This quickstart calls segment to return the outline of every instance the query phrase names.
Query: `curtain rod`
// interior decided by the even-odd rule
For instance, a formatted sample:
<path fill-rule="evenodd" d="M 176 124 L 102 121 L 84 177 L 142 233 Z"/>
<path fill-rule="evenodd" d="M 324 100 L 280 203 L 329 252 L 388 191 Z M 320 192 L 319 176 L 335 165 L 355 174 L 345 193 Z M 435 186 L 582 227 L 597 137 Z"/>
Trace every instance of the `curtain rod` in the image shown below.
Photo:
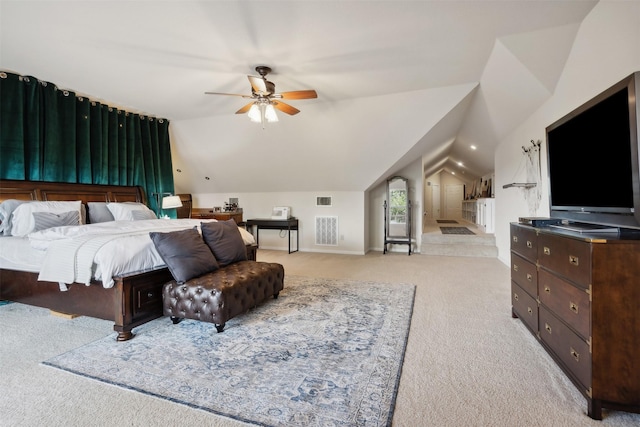
<path fill-rule="evenodd" d="M 66 97 L 69 93 L 73 93 L 76 98 L 80 98 L 80 102 L 86 97 L 90 102 L 100 104 L 111 108 L 115 108 L 118 112 L 123 111 L 128 114 L 129 113 L 136 114 L 143 118 L 147 118 L 151 121 L 157 119 L 161 124 L 167 118 L 158 118 L 157 116 L 137 111 L 134 109 L 127 109 L 123 107 L 109 103 L 80 92 L 70 89 L 64 89 L 53 83 L 38 78 L 34 76 L 26 75 L 8 70 L 0 69 L 0 78 L 8 78 L 7 74 L 13 74 L 17 76 L 21 79 L 27 79 L 27 81 L 32 78 L 44 86 L 51 85 L 57 90 L 61 90 Z"/>

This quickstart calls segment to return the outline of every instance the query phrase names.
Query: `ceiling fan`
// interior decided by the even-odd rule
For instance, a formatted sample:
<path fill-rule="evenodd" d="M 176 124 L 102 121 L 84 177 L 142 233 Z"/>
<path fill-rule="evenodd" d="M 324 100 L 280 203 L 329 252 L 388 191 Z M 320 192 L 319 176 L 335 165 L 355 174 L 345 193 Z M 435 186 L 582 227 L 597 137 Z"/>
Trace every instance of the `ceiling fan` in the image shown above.
<path fill-rule="evenodd" d="M 296 108 L 279 100 L 283 99 L 290 100 L 308 99 L 317 98 L 317 94 L 315 90 L 303 90 L 275 93 L 275 84 L 267 80 L 266 76 L 272 71 L 270 67 L 266 66 L 257 66 L 255 69 L 260 76 L 247 76 L 251 86 L 251 95 L 234 94 L 214 92 L 205 92 L 205 94 L 219 95 L 238 96 L 252 99 L 252 101 L 238 110 L 235 114 L 243 114 L 248 112 L 249 117 L 254 121 L 265 123 L 265 121 L 277 121 L 274 108 L 287 114 L 294 115 L 301 111 Z"/>

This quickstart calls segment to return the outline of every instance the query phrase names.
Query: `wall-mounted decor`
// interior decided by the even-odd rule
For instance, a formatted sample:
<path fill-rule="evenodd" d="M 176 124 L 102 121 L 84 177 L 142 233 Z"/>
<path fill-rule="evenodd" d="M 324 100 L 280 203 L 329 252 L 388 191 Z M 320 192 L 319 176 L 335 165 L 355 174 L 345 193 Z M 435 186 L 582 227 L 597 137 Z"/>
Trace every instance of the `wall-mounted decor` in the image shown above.
<path fill-rule="evenodd" d="M 536 215 L 538 209 L 541 201 L 541 171 L 540 154 L 541 140 L 530 140 L 531 145 L 527 147 L 522 146 L 523 153 L 523 157 L 514 177 L 519 175 L 524 167 L 525 178 L 525 182 L 514 182 L 503 185 L 503 189 L 512 188 L 520 188 L 525 190 L 524 196 L 528 204 L 529 211 L 529 215 Z"/>

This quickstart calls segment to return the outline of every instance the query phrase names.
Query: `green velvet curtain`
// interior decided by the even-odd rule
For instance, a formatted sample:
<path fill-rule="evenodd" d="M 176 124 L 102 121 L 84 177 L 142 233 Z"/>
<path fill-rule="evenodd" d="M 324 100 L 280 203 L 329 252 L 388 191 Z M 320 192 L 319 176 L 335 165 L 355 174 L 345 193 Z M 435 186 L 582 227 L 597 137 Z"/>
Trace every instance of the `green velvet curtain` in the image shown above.
<path fill-rule="evenodd" d="M 24 76 L 0 71 L 0 179 L 26 180 L 121 185 L 140 185 L 145 189 L 149 206 L 158 213 L 158 194 L 174 192 L 168 120 L 145 116 L 128 112 L 99 103 L 30 76 Z"/>

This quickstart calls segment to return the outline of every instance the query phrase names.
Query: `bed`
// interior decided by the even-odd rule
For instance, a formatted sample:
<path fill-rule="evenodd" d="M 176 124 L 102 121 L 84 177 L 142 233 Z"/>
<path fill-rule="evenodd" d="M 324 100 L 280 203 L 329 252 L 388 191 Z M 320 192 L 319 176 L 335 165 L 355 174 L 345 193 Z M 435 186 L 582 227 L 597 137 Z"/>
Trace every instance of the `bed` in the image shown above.
<path fill-rule="evenodd" d="M 40 271 L 34 271 L 33 267 L 23 268 L 3 259 L 3 263 L 0 269 L 0 300 L 7 300 L 47 308 L 56 312 L 93 317 L 113 321 L 118 341 L 125 341 L 133 337 L 132 329 L 155 318 L 162 316 L 162 285 L 172 279 L 172 275 L 167 268 L 163 266 L 141 270 L 116 273 L 112 278 L 112 282 L 107 287 L 102 281 L 92 278 L 84 283 L 73 282 L 64 284 L 60 282 L 39 280 Z M 113 202 L 117 203 L 132 202 L 147 204 L 143 189 L 138 186 L 124 186 L 6 180 L 0 180 L 0 202 L 10 199 L 53 202 L 66 201 L 81 201 L 83 207 L 92 202 Z M 11 237 L 2 236 L 0 240 L 0 244 L 8 248 Z M 164 225 L 173 221 L 195 221 L 194 220 L 152 220 Z M 255 249 L 248 249 L 249 259 L 255 259 Z M 26 239 L 19 239 L 18 245 L 27 245 Z M 41 255 L 36 254 L 29 258 L 34 259 Z M 34 260 L 35 265 L 42 260 Z"/>

